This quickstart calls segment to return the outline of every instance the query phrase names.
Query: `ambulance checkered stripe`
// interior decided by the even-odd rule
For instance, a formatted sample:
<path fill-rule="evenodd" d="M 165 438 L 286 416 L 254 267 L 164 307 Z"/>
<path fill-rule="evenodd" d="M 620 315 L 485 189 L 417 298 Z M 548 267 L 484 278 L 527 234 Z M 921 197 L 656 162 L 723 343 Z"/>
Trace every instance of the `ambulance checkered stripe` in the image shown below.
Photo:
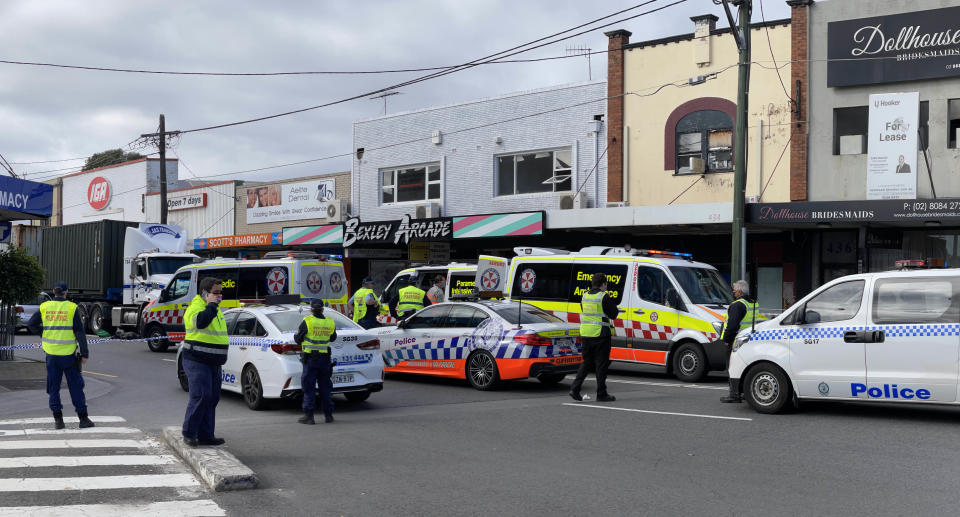
<path fill-rule="evenodd" d="M 382 354 L 387 366 L 394 366 L 402 361 L 466 359 L 469 354 L 477 347 L 472 345 L 469 338 L 454 337 L 454 338 L 422 343 L 406 347 L 384 350 Z M 528 332 L 510 332 L 495 346 L 489 350 L 495 358 L 504 359 L 513 359 L 546 358 L 581 354 L 581 347 L 574 342 L 571 346 L 559 346 L 555 345 L 541 346 L 529 346 L 512 340 L 513 336 L 519 334 Z"/>
<path fill-rule="evenodd" d="M 143 316 L 145 322 L 156 322 L 167 325 L 183 325 L 183 315 L 185 311 L 176 309 L 172 310 L 146 311 Z"/>
<path fill-rule="evenodd" d="M 628 338 L 663 341 L 671 341 L 681 329 L 668 326 L 618 318 L 613 321 L 613 325 L 612 332 L 614 336 Z M 546 311 L 570 323 L 580 324 L 580 314 L 560 311 Z M 718 334 L 711 332 L 707 332 L 699 331 L 709 340 L 715 340 L 719 338 Z"/>
<path fill-rule="evenodd" d="M 810 328 L 802 329 L 794 328 L 762 330 L 756 333 L 752 340 L 772 340 L 826 338 L 842 338 L 844 333 L 850 331 L 884 331 L 886 337 L 923 337 L 946 336 L 960 336 L 960 324 L 931 324 L 927 325 L 897 325 L 830 327 Z"/>

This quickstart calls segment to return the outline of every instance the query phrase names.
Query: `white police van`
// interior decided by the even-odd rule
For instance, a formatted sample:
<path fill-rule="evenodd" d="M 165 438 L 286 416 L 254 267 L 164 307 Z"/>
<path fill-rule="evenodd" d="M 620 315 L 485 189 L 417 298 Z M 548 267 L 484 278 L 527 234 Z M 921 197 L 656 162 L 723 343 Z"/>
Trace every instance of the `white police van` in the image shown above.
<path fill-rule="evenodd" d="M 776 413 L 787 409 L 795 399 L 844 400 L 933 404 L 958 404 L 958 359 L 960 355 L 960 269 L 936 270 L 906 270 L 846 276 L 830 282 L 804 298 L 778 317 L 741 331 L 734 345 L 729 370 L 731 382 L 738 386 L 749 404 L 760 413 Z"/>

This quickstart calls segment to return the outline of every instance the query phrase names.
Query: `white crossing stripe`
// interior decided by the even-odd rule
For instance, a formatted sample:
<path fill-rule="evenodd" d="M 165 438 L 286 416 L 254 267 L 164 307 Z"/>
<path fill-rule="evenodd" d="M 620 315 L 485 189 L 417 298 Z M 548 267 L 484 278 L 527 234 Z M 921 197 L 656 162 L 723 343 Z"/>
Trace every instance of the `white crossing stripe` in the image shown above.
<path fill-rule="evenodd" d="M 200 486 L 199 481 L 191 474 L 155 474 L 153 475 L 93 476 L 73 477 L 63 478 L 59 477 L 51 478 L 18 478 L 0 479 L 0 492 L 36 492 L 78 490 L 118 489 L 133 488 L 172 487 Z"/>
<path fill-rule="evenodd" d="M 163 465 L 176 464 L 176 457 L 169 455 L 111 455 L 109 456 L 40 456 L 22 457 L 0 458 L 0 469 L 7 468 L 61 467 L 94 466 Z"/>
<path fill-rule="evenodd" d="M 211 500 L 195 500 L 191 501 L 175 501 L 135 504 L 95 504 L 52 506 L 28 506 L 0 508 L 0 517 L 71 517 L 86 515 L 102 517 L 126 517 L 132 515 L 148 515 L 152 517 L 188 517 L 211 516 L 226 516 L 224 510 Z"/>
<path fill-rule="evenodd" d="M 38 449 L 87 448 L 147 448 L 155 446 L 154 442 L 146 440 L 104 439 L 67 439 L 65 440 L 20 440 L 0 441 L 0 450 Z"/>
<path fill-rule="evenodd" d="M 0 429 L 0 437 L 11 436 L 41 435 L 54 434 L 132 434 L 140 432 L 138 429 L 126 427 L 93 427 L 81 429 L 73 428 L 59 429 L 61 430 L 46 428 L 37 428 L 14 430 L 6 430 Z"/>
<path fill-rule="evenodd" d="M 5 420 L 0 420 L 0 426 L 9 425 L 45 424 L 52 424 L 55 420 L 51 417 L 38 417 L 34 418 L 28 418 Z M 96 423 L 112 423 L 125 422 L 124 418 L 117 416 L 90 416 L 89 419 Z M 66 416 L 62 419 L 67 423 L 76 423 L 80 420 L 75 416 Z"/>
<path fill-rule="evenodd" d="M 607 406 L 602 406 L 585 404 L 569 403 L 562 403 L 566 406 L 581 407 L 600 409 L 623 411 L 676 416 L 681 416 L 714 419 L 745 421 L 752 421 L 752 418 L 732 417 L 685 413 L 645 410 Z"/>

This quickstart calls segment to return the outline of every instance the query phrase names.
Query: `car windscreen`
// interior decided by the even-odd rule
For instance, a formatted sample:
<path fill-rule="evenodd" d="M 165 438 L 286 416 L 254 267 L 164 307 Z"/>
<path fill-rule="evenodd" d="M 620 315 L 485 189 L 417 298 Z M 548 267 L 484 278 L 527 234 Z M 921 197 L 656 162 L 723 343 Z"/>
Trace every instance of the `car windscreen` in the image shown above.
<path fill-rule="evenodd" d="M 551 314 L 531 305 L 518 303 L 503 303 L 490 306 L 493 311 L 502 318 L 511 324 L 525 324 L 548 323 L 563 323 L 563 320 Z"/>
<path fill-rule="evenodd" d="M 302 312 L 297 310 L 293 310 L 278 312 L 274 312 L 267 315 L 270 320 L 281 332 L 296 332 L 300 324 L 306 316 L 310 314 L 309 309 L 305 308 Z M 324 316 L 334 319 L 336 330 L 346 329 L 353 330 L 362 328 L 344 315 L 334 311 L 325 311 Z"/>
<path fill-rule="evenodd" d="M 165 257 L 163 258 L 152 258 L 148 259 L 149 272 L 151 275 L 158 274 L 172 274 L 182 267 L 193 263 L 193 257 Z"/>
<path fill-rule="evenodd" d="M 733 300 L 732 290 L 716 270 L 707 268 L 678 266 L 673 266 L 669 268 L 693 304 L 719 305 L 729 305 Z"/>

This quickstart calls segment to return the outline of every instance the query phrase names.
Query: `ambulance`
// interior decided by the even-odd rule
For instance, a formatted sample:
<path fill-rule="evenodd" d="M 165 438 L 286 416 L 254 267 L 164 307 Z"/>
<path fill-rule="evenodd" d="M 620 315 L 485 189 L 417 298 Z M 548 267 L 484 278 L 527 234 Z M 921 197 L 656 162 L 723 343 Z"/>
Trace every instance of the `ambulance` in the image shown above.
<path fill-rule="evenodd" d="M 797 400 L 837 400 L 916 404 L 958 404 L 958 358 L 960 354 L 960 269 L 904 270 L 853 275 L 833 280 L 802 299 L 780 316 L 741 331 L 735 342 L 730 360 L 730 382 L 757 412 L 778 413 L 792 408 Z"/>
<path fill-rule="evenodd" d="M 259 260 L 216 259 L 180 267 L 158 297 L 144 308 L 139 334 L 146 339 L 151 352 L 164 352 L 172 341 L 182 341 L 184 336 L 183 314 L 198 292 L 199 281 L 212 276 L 222 281 L 223 299 L 220 306 L 223 310 L 248 304 L 263 303 L 267 295 L 300 295 L 302 304 L 319 298 L 340 312 L 345 312 L 348 288 L 342 263 L 311 252 L 276 252 L 267 254 L 267 258 Z"/>
<path fill-rule="evenodd" d="M 653 250 L 606 247 L 586 247 L 577 252 L 544 248 L 519 247 L 514 249 L 517 256 L 510 260 L 498 257 L 482 257 L 478 264 L 476 283 L 482 293 L 501 291 L 511 300 L 529 304 L 551 313 L 570 323 L 580 323 L 580 301 L 595 274 L 607 275 L 608 294 L 619 306 L 620 314 L 613 322 L 611 360 L 663 366 L 669 373 L 686 382 L 699 381 L 711 371 L 726 369 L 725 350 L 712 343 L 718 339 L 729 305 L 733 300 L 732 290 L 715 267 L 693 260 L 692 254 Z"/>
<path fill-rule="evenodd" d="M 425 265 L 408 268 L 398 272 L 385 289 L 380 298 L 381 305 L 380 314 L 377 319 L 383 325 L 395 325 L 398 321 L 389 314 L 388 302 L 396 296 L 400 286 L 400 279 L 416 278 L 415 286 L 427 292 L 433 285 L 436 275 L 442 275 L 446 278 L 445 285 L 444 301 L 473 298 L 475 297 L 475 278 L 477 265 L 453 262 L 446 265 Z"/>

